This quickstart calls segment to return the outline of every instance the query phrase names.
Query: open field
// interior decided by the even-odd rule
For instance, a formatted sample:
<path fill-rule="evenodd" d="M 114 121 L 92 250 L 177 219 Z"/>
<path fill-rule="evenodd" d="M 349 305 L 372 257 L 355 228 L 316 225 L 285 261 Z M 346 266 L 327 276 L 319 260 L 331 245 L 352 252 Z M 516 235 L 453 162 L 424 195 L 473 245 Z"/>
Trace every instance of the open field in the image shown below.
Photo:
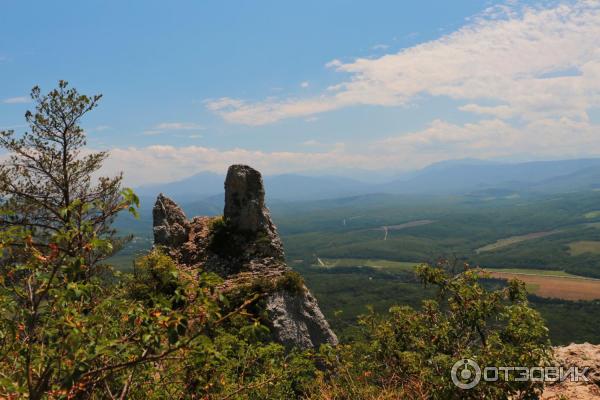
<path fill-rule="evenodd" d="M 484 252 L 492 251 L 515 244 L 526 241 L 541 238 L 559 233 L 561 230 L 554 230 L 550 231 L 546 231 L 530 233 L 525 235 L 514 236 L 506 238 L 500 239 L 493 243 L 479 248 L 474 251 L 478 254 Z"/>
<path fill-rule="evenodd" d="M 500 279 L 518 279 L 524 282 L 532 293 L 541 297 L 562 299 L 565 300 L 593 300 L 600 299 L 600 280 L 577 277 L 555 276 L 537 274 L 498 272 L 488 270 L 492 277 Z"/>
<path fill-rule="evenodd" d="M 584 217 L 588 219 L 592 219 L 595 218 L 600 217 L 600 210 L 594 210 L 596 211 L 591 211 L 584 214 Z"/>
<path fill-rule="evenodd" d="M 416 220 L 418 221 L 413 221 L 401 224 L 393 225 L 384 227 L 390 230 L 400 230 L 412 227 L 420 226 L 424 225 L 428 225 L 435 222 L 434 220 Z"/>
<path fill-rule="evenodd" d="M 551 270 L 543 270 L 527 268 L 495 268 L 486 270 L 493 278 L 504 279 L 519 279 L 525 283 L 528 291 L 541 297 L 568 300 L 593 300 L 600 299 L 600 279 L 593 279 L 576 276 L 563 271 Z M 320 262 L 313 266 L 331 269 L 346 267 L 366 267 L 389 272 L 411 272 L 418 263 L 386 260 L 380 259 L 362 259 L 354 258 L 324 259 L 319 258 Z"/>
<path fill-rule="evenodd" d="M 600 241 L 576 241 L 569 244 L 569 250 L 570 254 L 574 256 L 581 255 L 587 253 L 596 254 L 600 254 Z"/>
<path fill-rule="evenodd" d="M 329 320 L 334 330 L 343 339 L 353 337 L 356 332 L 356 318 L 368 312 L 366 305 L 371 305 L 376 312 L 385 313 L 392 305 L 407 305 L 418 309 L 424 299 L 435 298 L 436 292 L 434 288 L 425 288 L 416 281 L 409 283 L 399 279 L 390 279 L 389 274 L 382 270 L 375 270 L 343 268 L 327 268 L 298 264 L 294 267 L 304 276 L 308 286 L 319 301 L 322 310 Z M 554 344 L 567 344 L 573 342 L 591 342 L 598 343 L 600 339 L 598 328 L 600 321 L 600 301 L 577 302 L 535 296 L 530 298 L 531 303 L 547 322 L 552 340 Z M 539 293 L 540 284 L 526 283 L 526 289 L 531 293 Z M 381 265 L 383 261 L 374 259 L 376 265 Z M 406 271 L 397 274 L 404 274 L 406 279 Z M 361 260 L 360 264 L 364 264 L 366 260 Z M 521 280 L 526 276 L 518 276 Z"/>
<path fill-rule="evenodd" d="M 360 267 L 360 266 L 389 271 L 391 272 L 400 271 L 413 271 L 415 266 L 419 264 L 415 262 L 406 262 L 375 259 L 339 258 L 341 259 L 319 259 L 323 264 L 316 264 L 315 266 L 325 267 L 325 268 L 348 267 Z"/>
<path fill-rule="evenodd" d="M 542 270 L 538 269 L 518 268 L 484 268 L 489 272 L 521 274 L 527 275 L 546 276 L 563 277 L 582 278 L 564 271 L 558 270 Z"/>

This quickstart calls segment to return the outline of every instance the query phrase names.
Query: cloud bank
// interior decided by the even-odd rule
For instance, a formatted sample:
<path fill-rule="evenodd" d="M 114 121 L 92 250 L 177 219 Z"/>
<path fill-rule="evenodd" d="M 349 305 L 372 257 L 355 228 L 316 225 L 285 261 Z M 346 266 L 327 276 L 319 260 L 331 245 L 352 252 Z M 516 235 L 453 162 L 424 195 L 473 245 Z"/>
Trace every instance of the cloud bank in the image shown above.
<path fill-rule="evenodd" d="M 436 161 L 463 157 L 540 159 L 600 156 L 600 126 L 589 116 L 600 111 L 600 1 L 583 0 L 576 2 L 555 2 L 534 6 L 505 5 L 492 7 L 471 19 L 461 28 L 443 37 L 392 53 L 372 58 L 360 58 L 349 61 L 332 60 L 325 66 L 339 72 L 342 81 L 309 98 L 279 97 L 255 101 L 226 97 L 206 101 L 205 106 L 229 123 L 256 126 L 271 124 L 289 118 L 315 119 L 315 115 L 352 106 L 406 107 L 415 104 L 426 108 L 429 97 L 451 98 L 456 105 L 455 113 L 468 123 L 454 123 L 436 118 L 421 129 L 410 132 L 399 132 L 384 139 L 370 142 L 338 144 L 328 149 L 315 140 L 307 141 L 294 152 L 266 152 L 235 148 L 226 150 L 197 146 L 182 147 L 162 146 L 113 149 L 111 168 L 124 170 L 131 180 L 139 183 L 177 179 L 204 170 L 223 172 L 229 164 L 242 162 L 251 164 L 267 173 L 303 171 L 310 167 L 327 168 L 408 169 L 417 168 Z"/>
<path fill-rule="evenodd" d="M 207 108 L 215 112 L 229 122 L 250 125 L 264 125 L 288 118 L 305 116 L 357 105 L 404 106 L 423 95 L 442 96 L 471 102 L 462 111 L 503 118 L 518 118 L 530 120 L 548 116 L 587 120 L 587 108 L 600 105 L 600 47 L 597 42 L 600 35 L 600 1 L 581 1 L 556 5 L 552 8 L 498 6 L 488 9 L 459 30 L 438 39 L 373 59 L 360 58 L 348 63 L 336 60 L 327 63 L 327 67 L 349 75 L 350 79 L 329 88 L 318 97 L 299 99 L 269 99 L 253 102 L 225 97 L 207 102 Z M 479 101 L 498 103 L 493 106 L 478 105 Z"/>

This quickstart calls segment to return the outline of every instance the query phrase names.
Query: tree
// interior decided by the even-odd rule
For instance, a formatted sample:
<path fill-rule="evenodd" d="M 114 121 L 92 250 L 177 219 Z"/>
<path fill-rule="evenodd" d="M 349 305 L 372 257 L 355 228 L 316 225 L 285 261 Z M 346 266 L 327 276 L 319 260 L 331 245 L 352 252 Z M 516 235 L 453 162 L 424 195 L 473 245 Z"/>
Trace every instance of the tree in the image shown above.
<path fill-rule="evenodd" d="M 98 172 L 107 156 L 107 152 L 89 152 L 86 148 L 86 134 L 79 124 L 82 117 L 97 106 L 102 95 L 87 96 L 78 93 L 76 89 L 68 87 L 68 82 L 60 80 L 57 88 L 43 96 L 38 86 L 32 88 L 31 97 L 35 103 L 35 112 L 27 111 L 25 117 L 30 130 L 19 137 L 11 130 L 0 132 L 0 146 L 10 152 L 10 157 L 0 167 L 0 227 L 20 226 L 30 231 L 35 245 L 41 248 L 47 248 L 51 236 L 66 228 L 77 228 L 77 235 L 62 238 L 61 243 L 56 243 L 62 251 L 71 256 L 79 254 L 91 236 L 108 239 L 108 245 L 114 247 L 120 243 L 110 225 L 119 211 L 137 200 L 130 190 L 121 191 L 122 175 L 98 178 L 97 182 L 93 184 L 93 176 Z M 86 252 L 86 262 L 89 272 L 104 257 L 111 252 Z M 84 226 L 90 227 L 86 231 L 79 229 Z"/>

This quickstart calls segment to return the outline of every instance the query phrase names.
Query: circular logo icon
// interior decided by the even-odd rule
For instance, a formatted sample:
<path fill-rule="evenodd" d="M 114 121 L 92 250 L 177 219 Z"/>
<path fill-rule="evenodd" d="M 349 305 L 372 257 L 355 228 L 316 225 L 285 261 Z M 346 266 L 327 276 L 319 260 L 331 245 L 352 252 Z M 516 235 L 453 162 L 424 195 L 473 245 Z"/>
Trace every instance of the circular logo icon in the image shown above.
<path fill-rule="evenodd" d="M 466 390 L 470 389 L 474 387 L 480 382 L 481 378 L 481 370 L 478 364 L 474 361 L 470 359 L 464 359 L 455 363 L 451 371 L 451 377 L 454 384 L 458 387 Z"/>

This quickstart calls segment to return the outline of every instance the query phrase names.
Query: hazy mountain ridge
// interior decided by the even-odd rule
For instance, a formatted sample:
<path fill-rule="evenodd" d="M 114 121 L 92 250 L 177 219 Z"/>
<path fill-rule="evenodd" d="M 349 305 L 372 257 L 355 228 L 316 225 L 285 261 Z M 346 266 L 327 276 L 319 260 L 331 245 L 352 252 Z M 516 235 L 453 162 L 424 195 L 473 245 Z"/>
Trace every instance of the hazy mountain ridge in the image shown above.
<path fill-rule="evenodd" d="M 420 170 L 405 174 L 386 183 L 370 183 L 346 177 L 327 174 L 316 176 L 312 175 L 290 174 L 273 175 L 265 177 L 265 184 L 270 201 L 306 201 L 357 196 L 376 193 L 399 194 L 465 194 L 490 190 L 500 190 L 511 192 L 548 193 L 595 189 L 600 183 L 600 158 L 516 163 L 503 163 L 472 159 L 446 161 L 433 164 Z M 161 192 L 168 194 L 181 203 L 197 203 L 199 199 L 210 199 L 202 206 L 210 208 L 216 197 L 222 198 L 224 176 L 210 172 L 203 172 L 178 181 L 166 183 L 141 186 L 135 190 L 141 197 L 154 198 Z M 206 208 L 201 209 L 206 213 Z"/>
<path fill-rule="evenodd" d="M 463 196 L 475 199 L 523 197 L 595 190 L 600 187 L 600 158 L 551 161 L 541 161 L 511 164 L 469 159 L 446 161 L 434 164 L 384 184 L 371 184 L 349 178 L 328 175 L 314 176 L 291 174 L 274 175 L 264 179 L 268 202 L 273 211 L 287 213 L 294 210 L 306 212 L 315 209 L 338 207 L 366 207 L 370 204 L 396 204 L 405 200 L 416 199 L 426 196 L 433 198 L 440 196 Z M 153 185 L 146 185 L 135 189 L 141 200 L 141 220 L 134 221 L 131 216 L 119 216 L 116 226 L 127 231 L 141 231 L 148 225 L 152 205 L 158 194 L 162 192 L 177 201 L 189 215 L 220 215 L 224 195 L 223 184 L 224 176 L 210 172 L 203 172 L 179 181 Z"/>

